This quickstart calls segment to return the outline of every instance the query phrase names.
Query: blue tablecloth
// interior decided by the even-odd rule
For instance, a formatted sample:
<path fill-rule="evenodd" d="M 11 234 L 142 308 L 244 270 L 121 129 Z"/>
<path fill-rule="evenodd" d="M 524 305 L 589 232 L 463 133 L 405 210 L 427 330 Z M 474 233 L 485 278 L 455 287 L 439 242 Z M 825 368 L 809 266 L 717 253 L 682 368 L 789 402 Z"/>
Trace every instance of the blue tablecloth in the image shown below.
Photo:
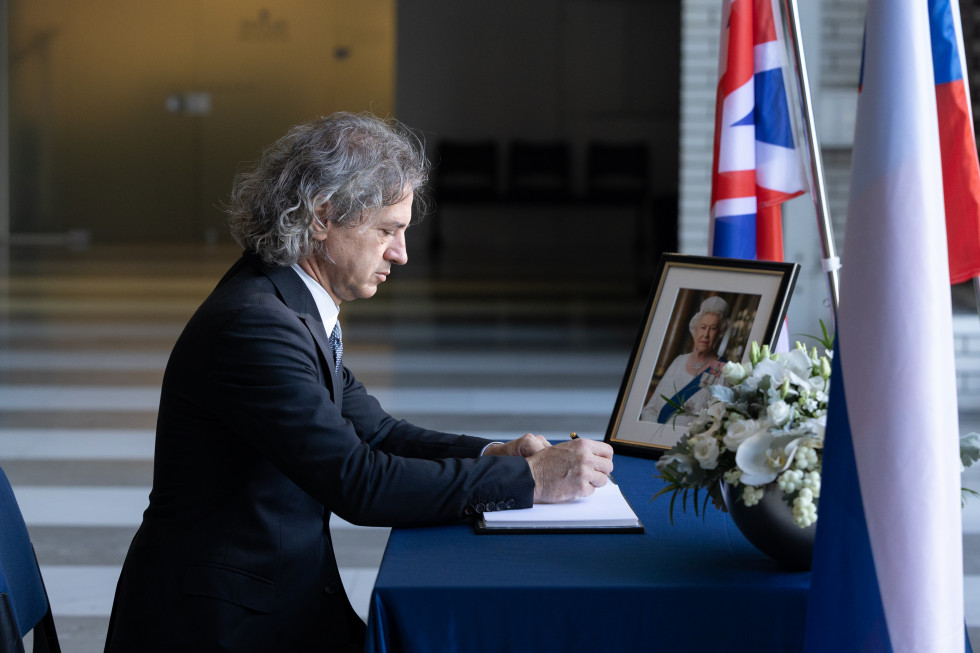
<path fill-rule="evenodd" d="M 637 651 L 708 651 L 785 652 L 802 650 L 810 573 L 786 572 L 746 541 L 726 514 L 709 507 L 704 519 L 676 506 L 673 527 L 668 518 L 669 496 L 649 500 L 660 488 L 653 461 L 617 455 L 613 474 L 644 524 L 646 534 L 550 534 L 476 535 L 468 525 L 418 529 L 397 529 L 392 532 L 371 599 L 367 652 L 426 652 L 609 651 L 619 653 Z"/>

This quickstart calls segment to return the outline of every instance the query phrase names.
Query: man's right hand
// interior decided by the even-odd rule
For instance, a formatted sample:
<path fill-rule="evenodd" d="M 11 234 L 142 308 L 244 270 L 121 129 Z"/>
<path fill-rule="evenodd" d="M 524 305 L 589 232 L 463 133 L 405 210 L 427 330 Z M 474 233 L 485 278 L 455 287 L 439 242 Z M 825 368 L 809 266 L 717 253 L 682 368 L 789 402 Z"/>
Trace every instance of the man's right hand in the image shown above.
<path fill-rule="evenodd" d="M 605 485 L 613 468 L 612 458 L 613 452 L 611 445 L 601 442 L 581 438 L 557 444 L 541 450 L 527 458 L 535 484 L 534 503 L 557 503 L 592 494 L 596 488 Z"/>

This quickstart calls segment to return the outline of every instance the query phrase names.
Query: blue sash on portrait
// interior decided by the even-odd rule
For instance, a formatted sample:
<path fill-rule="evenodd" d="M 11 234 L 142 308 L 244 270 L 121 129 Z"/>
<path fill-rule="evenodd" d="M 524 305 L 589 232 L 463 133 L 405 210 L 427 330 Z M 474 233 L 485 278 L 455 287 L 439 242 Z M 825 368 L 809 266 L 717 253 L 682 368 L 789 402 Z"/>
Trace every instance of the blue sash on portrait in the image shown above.
<path fill-rule="evenodd" d="M 702 378 L 714 365 L 710 365 L 696 376 L 687 384 L 673 395 L 659 413 L 657 419 L 658 423 L 666 423 L 669 418 L 689 399 L 695 394 L 702 389 L 700 384 Z M 728 362 L 723 358 L 719 358 L 717 362 L 722 363 Z"/>

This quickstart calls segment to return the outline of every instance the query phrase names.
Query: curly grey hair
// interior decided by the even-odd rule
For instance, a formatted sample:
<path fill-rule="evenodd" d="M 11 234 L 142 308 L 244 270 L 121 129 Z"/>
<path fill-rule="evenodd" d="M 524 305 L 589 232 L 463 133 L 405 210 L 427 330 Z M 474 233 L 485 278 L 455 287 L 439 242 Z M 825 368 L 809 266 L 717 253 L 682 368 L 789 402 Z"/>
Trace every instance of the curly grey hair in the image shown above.
<path fill-rule="evenodd" d="M 689 329 L 692 336 L 695 336 L 696 329 L 702 317 L 707 313 L 711 313 L 717 315 L 719 319 L 717 334 L 719 338 L 726 332 L 729 324 L 727 317 L 729 308 L 727 302 L 722 298 L 718 296 L 710 296 L 701 303 L 700 309 L 692 318 L 689 323 Z"/>
<path fill-rule="evenodd" d="M 357 228 L 369 218 L 366 210 L 394 205 L 405 197 L 406 190 L 414 194 L 419 214 L 425 214 L 424 188 L 430 171 L 422 142 L 411 130 L 394 120 L 383 120 L 373 115 L 342 112 L 294 127 L 266 150 L 254 167 L 236 177 L 227 211 L 231 235 L 245 250 L 257 253 L 267 264 L 287 266 L 310 254 L 314 248 L 312 235 L 318 212 L 324 209 L 329 222 Z"/>

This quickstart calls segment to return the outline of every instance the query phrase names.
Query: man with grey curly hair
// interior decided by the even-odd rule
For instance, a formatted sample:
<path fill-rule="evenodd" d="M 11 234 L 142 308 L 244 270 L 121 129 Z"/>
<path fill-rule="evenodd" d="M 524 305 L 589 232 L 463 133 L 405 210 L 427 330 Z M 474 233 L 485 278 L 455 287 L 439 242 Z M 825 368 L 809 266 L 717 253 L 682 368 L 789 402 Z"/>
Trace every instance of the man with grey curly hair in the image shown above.
<path fill-rule="evenodd" d="M 407 195 L 418 195 L 427 182 L 429 167 L 419 140 L 399 123 L 382 121 L 369 115 L 337 114 L 311 123 L 297 126 L 269 148 L 254 168 L 237 176 L 228 212 L 232 236 L 245 250 L 255 253 L 268 265 L 288 266 L 310 255 L 317 242 L 316 229 L 326 229 L 326 222 L 358 228 L 375 216 L 371 210 L 395 205 Z"/>
<path fill-rule="evenodd" d="M 116 593 L 105 651 L 361 651 L 366 627 L 349 606 L 334 557 L 328 524 L 332 512 L 357 525 L 421 526 L 462 521 L 482 511 L 511 509 L 586 496 L 605 483 L 612 468 L 612 449 L 604 443 L 580 439 L 551 446 L 543 437 L 529 433 L 505 443 L 423 429 L 388 415 L 343 363 L 339 313 L 341 302 L 372 297 L 394 268 L 407 262 L 406 232 L 429 171 L 420 141 L 401 125 L 371 116 L 341 113 L 296 127 L 265 152 L 253 169 L 238 176 L 229 208 L 231 232 L 245 251 L 190 320 L 174 347 L 165 373 L 160 401 L 150 502 L 123 566 Z"/>

